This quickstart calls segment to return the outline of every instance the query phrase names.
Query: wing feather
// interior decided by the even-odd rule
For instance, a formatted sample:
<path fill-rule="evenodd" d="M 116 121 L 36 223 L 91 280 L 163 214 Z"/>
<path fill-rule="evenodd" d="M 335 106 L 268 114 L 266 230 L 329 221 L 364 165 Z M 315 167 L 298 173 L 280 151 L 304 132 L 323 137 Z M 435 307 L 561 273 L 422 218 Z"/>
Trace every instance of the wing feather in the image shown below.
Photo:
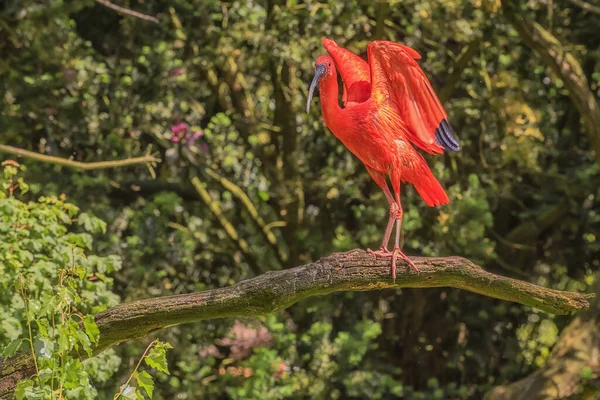
<path fill-rule="evenodd" d="M 371 81 L 372 87 L 371 97 L 380 107 L 385 104 L 392 103 L 400 118 L 394 119 L 404 126 L 390 127 L 426 152 L 441 154 L 443 150 L 452 151 L 460 150 L 460 146 L 448 121 L 446 112 L 426 76 L 415 60 L 420 58 L 419 54 L 414 50 L 406 46 L 386 41 L 373 41 L 368 48 L 368 56 L 371 69 Z"/>
<path fill-rule="evenodd" d="M 341 75 L 343 83 L 343 89 L 342 100 L 344 104 L 351 102 L 362 102 L 369 99 L 371 91 L 371 86 L 370 81 L 371 77 L 369 64 L 359 56 L 352 52 L 337 45 L 337 43 L 331 39 L 323 38 L 322 42 L 325 48 L 334 61 L 337 70 Z"/>

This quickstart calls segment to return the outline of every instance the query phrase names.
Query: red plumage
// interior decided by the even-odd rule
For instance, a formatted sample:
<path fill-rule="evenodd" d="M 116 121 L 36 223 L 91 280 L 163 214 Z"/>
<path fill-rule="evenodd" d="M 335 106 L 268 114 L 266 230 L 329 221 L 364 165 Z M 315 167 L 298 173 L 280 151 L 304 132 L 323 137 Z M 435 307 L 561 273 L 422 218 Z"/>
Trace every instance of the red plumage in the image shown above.
<path fill-rule="evenodd" d="M 322 112 L 326 125 L 343 144 L 364 163 L 370 175 L 383 190 L 390 205 L 390 216 L 381 248 L 374 254 L 392 258 L 392 274 L 395 279 L 396 258 L 401 257 L 416 269 L 410 260 L 399 250 L 399 235 L 401 226 L 402 210 L 400 202 L 400 182 L 412 183 L 427 205 L 432 206 L 447 204 L 449 200 L 445 192 L 414 145 L 431 154 L 442 154 L 444 150 L 456 151 L 460 148 L 448 121 L 446 112 L 427 78 L 415 60 L 421 57 L 416 51 L 404 45 L 385 41 L 374 41 L 368 47 L 368 63 L 357 55 L 337 45 L 333 40 L 323 38 L 323 44 L 330 56 L 318 57 L 315 68 L 316 74 L 309 93 L 308 108 L 316 83 L 320 86 Z M 344 109 L 339 106 L 338 95 L 337 70 L 342 75 Z M 395 221 L 396 223 L 396 238 L 394 250 L 390 252 L 386 248 Z M 390 191 L 385 177 L 390 178 L 394 195 Z"/>

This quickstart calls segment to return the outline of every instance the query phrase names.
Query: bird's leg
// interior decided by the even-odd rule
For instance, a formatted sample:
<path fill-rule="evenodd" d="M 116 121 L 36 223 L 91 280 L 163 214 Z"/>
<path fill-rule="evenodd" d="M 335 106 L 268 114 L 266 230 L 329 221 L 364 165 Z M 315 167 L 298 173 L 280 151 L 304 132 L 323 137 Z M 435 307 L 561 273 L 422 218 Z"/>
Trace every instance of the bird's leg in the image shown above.
<path fill-rule="evenodd" d="M 366 168 L 370 175 L 382 190 L 385 195 L 390 207 L 388 221 L 381 245 L 378 251 L 374 251 L 370 249 L 366 249 L 370 254 L 381 255 L 390 253 L 387 248 L 393 227 L 394 221 L 396 217 L 398 210 L 398 206 L 395 201 L 393 196 L 389 189 L 388 185 L 386 181 L 385 176 L 371 169 Z"/>
<path fill-rule="evenodd" d="M 388 222 L 380 249 L 376 251 L 367 248 L 367 252 L 378 257 L 390 257 L 392 262 L 391 268 L 392 278 L 396 280 L 396 263 L 398 258 L 400 258 L 408 263 L 415 271 L 419 271 L 409 258 L 403 254 L 400 248 L 400 237 L 403 212 L 400 200 L 400 179 L 396 176 L 392 176 L 392 184 L 395 194 L 395 199 L 389 189 L 384 175 L 368 168 L 367 169 L 370 175 L 383 191 L 389 204 L 390 212 Z M 396 226 L 396 232 L 394 246 L 393 250 L 390 252 L 387 247 L 394 225 L 394 221 Z"/>
<path fill-rule="evenodd" d="M 368 251 L 378 257 L 390 257 L 392 262 L 391 269 L 391 273 L 394 280 L 396 279 L 396 269 L 397 259 L 400 258 L 416 271 L 419 272 L 419 269 L 414 264 L 400 249 L 400 238 L 402 223 L 403 212 L 400 201 L 399 189 L 396 194 L 395 209 L 390 205 L 390 223 L 387 224 L 390 229 L 389 233 L 386 229 L 386 234 L 388 238 L 395 221 L 396 230 L 394 246 L 391 252 L 386 249 L 374 252 Z M 392 209 L 394 212 L 392 215 Z"/>
<path fill-rule="evenodd" d="M 396 261 L 398 257 L 399 257 L 409 264 L 417 273 L 419 270 L 414 264 L 407 256 L 403 254 L 400 248 L 400 239 L 402 220 L 402 209 L 400 205 L 398 214 L 396 220 L 396 228 L 395 243 L 394 247 L 392 251 L 392 276 L 395 281 L 396 275 Z"/>
<path fill-rule="evenodd" d="M 403 254 L 400 248 L 400 238 L 402 222 L 403 212 L 401 205 L 400 198 L 400 191 L 398 186 L 398 190 L 395 190 L 396 199 L 398 206 L 398 211 L 396 217 L 396 227 L 395 244 L 391 254 L 396 255 L 392 257 L 392 276 L 394 280 L 396 277 L 396 260 L 398 256 L 410 265 L 417 273 L 419 270 L 414 264 L 407 256 Z"/>
<path fill-rule="evenodd" d="M 389 218 L 380 248 L 376 251 L 369 249 L 366 250 L 371 254 L 379 255 L 380 254 L 388 254 L 391 252 L 387 248 L 391 234 L 393 229 L 394 223 L 396 217 L 398 207 L 396 203 L 392 202 L 390 205 Z"/>

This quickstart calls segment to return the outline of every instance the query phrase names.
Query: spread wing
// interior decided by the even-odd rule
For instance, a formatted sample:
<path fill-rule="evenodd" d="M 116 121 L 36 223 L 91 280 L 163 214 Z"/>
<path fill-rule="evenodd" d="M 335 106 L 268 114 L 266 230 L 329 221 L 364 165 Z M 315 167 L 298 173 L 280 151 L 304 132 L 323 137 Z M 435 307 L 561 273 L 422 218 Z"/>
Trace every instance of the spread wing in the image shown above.
<path fill-rule="evenodd" d="M 440 154 L 445 151 L 458 151 L 460 146 L 448 121 L 446 112 L 424 73 L 415 60 L 420 58 L 419 54 L 414 50 L 406 46 L 386 41 L 373 41 L 368 47 L 368 56 L 371 69 L 372 98 L 375 103 L 385 109 L 389 109 L 388 103 L 392 103 L 397 116 L 387 116 L 386 120 L 402 126 L 388 127 L 397 132 L 403 132 L 407 139 L 425 151 Z"/>
<path fill-rule="evenodd" d="M 363 102 L 370 98 L 371 90 L 371 86 L 370 82 L 371 78 L 369 64 L 360 57 L 352 52 L 337 45 L 337 43 L 331 39 L 323 38 L 322 42 L 325 48 L 334 61 L 337 70 L 341 75 L 343 83 L 343 91 L 342 100 L 344 105 L 350 102 Z"/>

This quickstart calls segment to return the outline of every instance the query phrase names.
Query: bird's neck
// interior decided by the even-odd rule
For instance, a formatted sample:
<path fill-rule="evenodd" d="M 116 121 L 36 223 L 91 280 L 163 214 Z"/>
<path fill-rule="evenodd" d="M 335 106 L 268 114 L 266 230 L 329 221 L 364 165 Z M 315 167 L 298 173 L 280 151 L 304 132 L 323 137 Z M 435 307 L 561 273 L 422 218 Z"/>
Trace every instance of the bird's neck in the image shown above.
<path fill-rule="evenodd" d="M 332 70 L 332 75 L 326 79 L 323 79 L 320 83 L 320 97 L 323 117 L 326 124 L 331 131 L 337 136 L 341 131 L 341 124 L 343 120 L 341 117 L 343 110 L 339 105 L 338 96 L 339 98 L 337 75 L 336 71 Z"/>

